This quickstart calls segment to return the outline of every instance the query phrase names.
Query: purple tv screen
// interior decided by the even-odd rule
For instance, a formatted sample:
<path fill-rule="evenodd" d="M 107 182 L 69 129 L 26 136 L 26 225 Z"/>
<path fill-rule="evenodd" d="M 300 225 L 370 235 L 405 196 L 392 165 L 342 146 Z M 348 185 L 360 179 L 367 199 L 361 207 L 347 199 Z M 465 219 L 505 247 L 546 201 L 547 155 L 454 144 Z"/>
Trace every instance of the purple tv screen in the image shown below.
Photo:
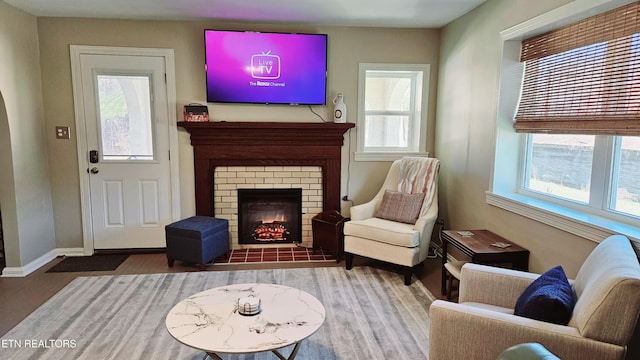
<path fill-rule="evenodd" d="M 326 104 L 327 42 L 327 34 L 302 34 L 205 30 L 205 53 L 207 102 L 281 104 L 320 105 Z"/>

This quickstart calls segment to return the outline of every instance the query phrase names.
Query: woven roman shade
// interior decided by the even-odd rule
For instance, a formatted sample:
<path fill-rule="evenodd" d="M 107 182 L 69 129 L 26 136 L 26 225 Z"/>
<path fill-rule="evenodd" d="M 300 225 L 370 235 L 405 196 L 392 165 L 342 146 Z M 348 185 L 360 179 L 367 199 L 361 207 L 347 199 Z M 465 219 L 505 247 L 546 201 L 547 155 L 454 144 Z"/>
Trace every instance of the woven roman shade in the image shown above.
<path fill-rule="evenodd" d="M 525 71 L 521 97 L 514 125 L 516 132 L 533 133 L 631 135 L 640 136 L 640 2 L 636 2 L 525 40 L 522 44 L 521 61 L 525 62 Z"/>

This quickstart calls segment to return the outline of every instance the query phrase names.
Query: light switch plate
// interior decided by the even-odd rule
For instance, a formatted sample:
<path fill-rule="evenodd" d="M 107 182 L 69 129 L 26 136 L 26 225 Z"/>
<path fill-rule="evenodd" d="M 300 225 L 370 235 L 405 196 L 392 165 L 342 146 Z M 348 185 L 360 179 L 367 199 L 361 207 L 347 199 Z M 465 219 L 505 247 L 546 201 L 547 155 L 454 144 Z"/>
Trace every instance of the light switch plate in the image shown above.
<path fill-rule="evenodd" d="M 67 126 L 56 126 L 56 139 L 70 139 L 70 128 Z"/>

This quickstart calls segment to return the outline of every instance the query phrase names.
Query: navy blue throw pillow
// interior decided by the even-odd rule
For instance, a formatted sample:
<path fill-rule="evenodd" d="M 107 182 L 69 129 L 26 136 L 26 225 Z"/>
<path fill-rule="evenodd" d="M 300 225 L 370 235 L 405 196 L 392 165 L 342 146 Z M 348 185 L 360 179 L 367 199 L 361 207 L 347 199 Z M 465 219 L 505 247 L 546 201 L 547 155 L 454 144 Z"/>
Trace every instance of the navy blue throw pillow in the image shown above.
<path fill-rule="evenodd" d="M 575 302 L 575 298 L 574 293 L 561 266 L 557 266 L 547 271 L 531 283 L 520 296 L 515 304 L 514 314 L 520 316 L 543 321 L 562 325 L 566 325 L 570 320 Z"/>

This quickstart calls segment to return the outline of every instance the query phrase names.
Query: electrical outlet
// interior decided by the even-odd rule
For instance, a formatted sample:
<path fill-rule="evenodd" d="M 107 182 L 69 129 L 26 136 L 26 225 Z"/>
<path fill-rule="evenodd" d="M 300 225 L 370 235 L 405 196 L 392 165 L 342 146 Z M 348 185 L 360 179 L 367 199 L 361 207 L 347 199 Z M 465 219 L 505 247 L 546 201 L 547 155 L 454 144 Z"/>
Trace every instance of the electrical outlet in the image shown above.
<path fill-rule="evenodd" d="M 56 126 L 56 139 L 70 139 L 70 128 L 67 126 Z"/>

